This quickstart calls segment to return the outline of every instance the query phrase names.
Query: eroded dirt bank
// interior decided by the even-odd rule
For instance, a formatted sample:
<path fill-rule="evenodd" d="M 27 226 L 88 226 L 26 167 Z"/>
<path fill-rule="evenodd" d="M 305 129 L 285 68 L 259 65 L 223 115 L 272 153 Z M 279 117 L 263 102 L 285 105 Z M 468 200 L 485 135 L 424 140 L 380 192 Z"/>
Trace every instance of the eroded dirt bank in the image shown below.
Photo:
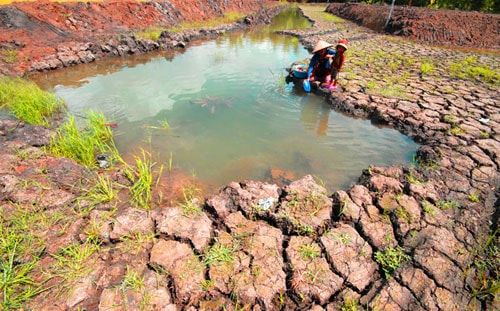
<path fill-rule="evenodd" d="M 159 42 L 136 39 L 133 35 L 133 31 L 157 27 L 167 28 L 185 22 L 201 21 L 221 16 L 225 13 L 237 12 L 245 14 L 256 13 L 269 6 L 275 6 L 277 2 L 265 0 L 213 1 L 177 0 L 165 1 L 137 2 L 132 0 L 96 2 L 65 2 L 61 3 L 43 0 L 34 2 L 21 2 L 0 6 L 0 48 L 3 60 L 0 64 L 0 73 L 20 75 L 33 71 L 51 70 L 80 63 L 88 63 L 104 57 L 128 55 L 177 46 L 182 39 L 185 45 L 189 39 L 219 34 L 228 29 L 221 27 L 209 33 L 196 31 L 183 38 L 176 37 L 176 41 L 167 39 Z M 247 27 L 253 23 L 258 23 L 267 16 L 250 16 L 238 23 L 229 26 L 233 28 Z"/>
<path fill-rule="evenodd" d="M 126 189 L 132 184 L 120 170 L 107 171 L 84 168 L 70 160 L 53 158 L 42 154 L 40 147 L 48 144 L 49 130 L 12 121 L 1 121 L 0 190 L 2 215 L 12 227 L 22 215 L 37 215 L 22 230 L 33 235 L 33 253 L 27 250 L 16 258 L 18 265 L 40 256 L 32 277 L 50 289 L 34 297 L 24 308 L 36 310 L 271 310 L 339 310 L 343 307 L 376 310 L 499 310 L 498 296 L 493 297 L 483 281 L 498 281 L 498 255 L 487 257 L 483 248 L 491 230 L 497 227 L 500 192 L 500 121 L 498 83 L 452 76 L 447 63 L 472 58 L 476 53 L 449 50 L 393 39 L 354 24 L 328 21 L 320 17 L 325 6 L 303 6 L 304 13 L 316 22 L 311 30 L 285 32 L 298 37 L 306 47 L 311 47 L 320 39 L 334 42 L 341 37 L 349 39 L 350 49 L 338 91 L 320 90 L 317 94 L 324 97 L 333 109 L 395 128 L 423 144 L 416 157 L 421 167 L 370 167 L 360 173 L 359 183 L 347 190 L 325 189 L 308 175 L 284 187 L 257 181 L 235 181 L 205 199 L 171 203 L 154 193 L 154 210 L 148 211 L 133 206 Z M 85 197 L 99 176 L 109 176 L 113 187 L 121 192 L 112 200 L 95 205 Z M 381 95 L 375 92 L 376 87 L 383 89 L 404 89 L 404 96 Z M 478 61 L 486 66 L 498 64 L 498 55 L 480 55 Z M 434 70 L 423 74 L 419 68 L 423 59 L 434 59 Z M 390 56 L 382 55 L 374 61 L 368 57 L 379 52 L 381 45 Z"/>
<path fill-rule="evenodd" d="M 443 46 L 468 47 L 500 50 L 500 15 L 483 13 L 452 10 L 441 10 L 426 8 L 402 6 L 395 6 L 388 22 L 390 6 L 386 5 L 344 4 L 329 4 L 326 11 L 338 16 L 379 32 L 384 32 L 394 35 L 425 43 Z"/>

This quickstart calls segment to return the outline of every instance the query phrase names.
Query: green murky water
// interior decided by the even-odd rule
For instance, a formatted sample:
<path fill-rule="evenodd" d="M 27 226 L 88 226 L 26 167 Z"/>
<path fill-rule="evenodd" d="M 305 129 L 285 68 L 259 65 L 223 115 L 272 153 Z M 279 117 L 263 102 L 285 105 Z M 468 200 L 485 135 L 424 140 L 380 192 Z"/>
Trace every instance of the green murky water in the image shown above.
<path fill-rule="evenodd" d="M 407 164 L 419 146 L 395 130 L 375 127 L 369 121 L 349 118 L 330 110 L 321 97 L 298 90 L 284 84 L 285 68 L 293 62 L 310 56 L 295 38 L 273 34 L 272 30 L 278 29 L 308 27 L 308 21 L 298 17 L 296 11 L 287 11 L 276 17 L 272 25 L 251 31 L 225 35 L 215 40 L 192 43 L 185 50 L 163 52 L 117 59 L 106 60 L 45 74 L 35 78 L 41 85 L 54 90 L 55 94 L 65 100 L 71 113 L 81 116 L 86 108 L 103 112 L 111 122 L 119 124 L 115 129 L 117 145 L 124 158 L 140 155 L 141 148 L 150 152 L 158 162 L 167 165 L 171 160 L 174 167 L 194 175 L 202 182 L 215 188 L 231 182 L 247 179 L 268 180 L 272 172 L 283 172 L 299 178 L 306 174 L 313 174 L 323 181 L 329 189 L 344 189 L 357 180 L 362 170 L 370 164 L 382 165 Z M 162 128 L 168 123 L 169 130 Z"/>

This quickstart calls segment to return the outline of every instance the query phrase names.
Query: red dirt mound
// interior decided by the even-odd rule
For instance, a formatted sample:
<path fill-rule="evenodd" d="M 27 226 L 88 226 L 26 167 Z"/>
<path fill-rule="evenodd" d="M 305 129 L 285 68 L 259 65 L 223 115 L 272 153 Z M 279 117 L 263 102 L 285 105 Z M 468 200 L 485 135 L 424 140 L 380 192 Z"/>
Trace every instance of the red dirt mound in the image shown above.
<path fill-rule="evenodd" d="M 408 38 L 417 41 L 435 45 L 469 47 L 500 50 L 500 15 L 483 13 L 452 10 L 440 10 L 428 8 L 422 8 L 403 6 L 395 6 L 388 24 L 387 19 L 391 7 L 387 5 L 343 4 L 330 4 L 326 11 L 374 30 Z"/>

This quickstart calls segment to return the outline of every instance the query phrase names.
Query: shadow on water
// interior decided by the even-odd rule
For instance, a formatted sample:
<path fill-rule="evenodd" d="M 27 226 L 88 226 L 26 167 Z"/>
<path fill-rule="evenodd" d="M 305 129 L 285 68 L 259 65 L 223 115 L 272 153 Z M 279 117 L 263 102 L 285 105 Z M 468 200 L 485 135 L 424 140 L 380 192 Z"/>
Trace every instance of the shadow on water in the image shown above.
<path fill-rule="evenodd" d="M 316 176 L 330 189 L 344 189 L 357 180 L 362 170 L 370 164 L 383 165 L 408 164 L 419 146 L 395 130 L 375 127 L 369 121 L 349 118 L 329 109 L 322 98 L 285 84 L 285 68 L 295 61 L 310 57 L 308 51 L 302 47 L 296 38 L 274 34 L 275 30 L 310 27 L 310 23 L 295 10 L 289 10 L 275 17 L 271 25 L 248 31 L 225 35 L 215 40 L 193 42 L 184 50 L 158 52 L 124 58 L 109 59 L 43 74 L 33 79 L 43 88 L 51 89 L 67 103 L 70 112 L 78 116 L 88 109 L 103 112 L 110 122 L 119 124 L 115 130 L 117 147 L 126 160 L 132 161 L 142 148 L 151 153 L 157 162 L 167 165 L 172 162 L 176 172 L 184 172 L 185 176 L 196 176 L 197 180 L 213 190 L 230 182 L 248 179 L 267 181 L 282 184 L 309 174 Z"/>

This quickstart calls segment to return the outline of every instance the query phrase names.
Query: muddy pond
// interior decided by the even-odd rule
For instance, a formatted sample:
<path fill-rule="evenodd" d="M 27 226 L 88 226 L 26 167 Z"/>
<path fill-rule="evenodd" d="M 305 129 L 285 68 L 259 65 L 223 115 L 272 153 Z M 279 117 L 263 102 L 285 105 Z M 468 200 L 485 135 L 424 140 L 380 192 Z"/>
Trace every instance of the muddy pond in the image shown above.
<path fill-rule="evenodd" d="M 347 189 L 370 164 L 385 166 L 392 165 L 408 165 L 419 146 L 410 139 L 393 129 L 376 127 L 370 121 L 350 118 L 337 113 L 329 108 L 322 97 L 293 88 L 293 84 L 285 84 L 285 69 L 294 61 L 312 57 L 296 38 L 275 34 L 274 30 L 303 28 L 311 26 L 307 20 L 299 16 L 295 10 L 288 10 L 275 17 L 272 24 L 249 31 L 227 34 L 214 40 L 191 42 L 186 49 L 104 60 L 42 74 L 33 78 L 42 88 L 49 89 L 66 102 L 70 113 L 78 117 L 90 109 L 103 113 L 110 122 L 119 125 L 113 129 L 117 146 L 123 158 L 128 161 L 141 154 L 141 148 L 150 153 L 157 162 L 175 170 L 180 170 L 192 176 L 212 190 L 231 182 L 249 179 L 273 182 L 297 179 L 309 173 L 324 183 L 328 189 Z"/>

